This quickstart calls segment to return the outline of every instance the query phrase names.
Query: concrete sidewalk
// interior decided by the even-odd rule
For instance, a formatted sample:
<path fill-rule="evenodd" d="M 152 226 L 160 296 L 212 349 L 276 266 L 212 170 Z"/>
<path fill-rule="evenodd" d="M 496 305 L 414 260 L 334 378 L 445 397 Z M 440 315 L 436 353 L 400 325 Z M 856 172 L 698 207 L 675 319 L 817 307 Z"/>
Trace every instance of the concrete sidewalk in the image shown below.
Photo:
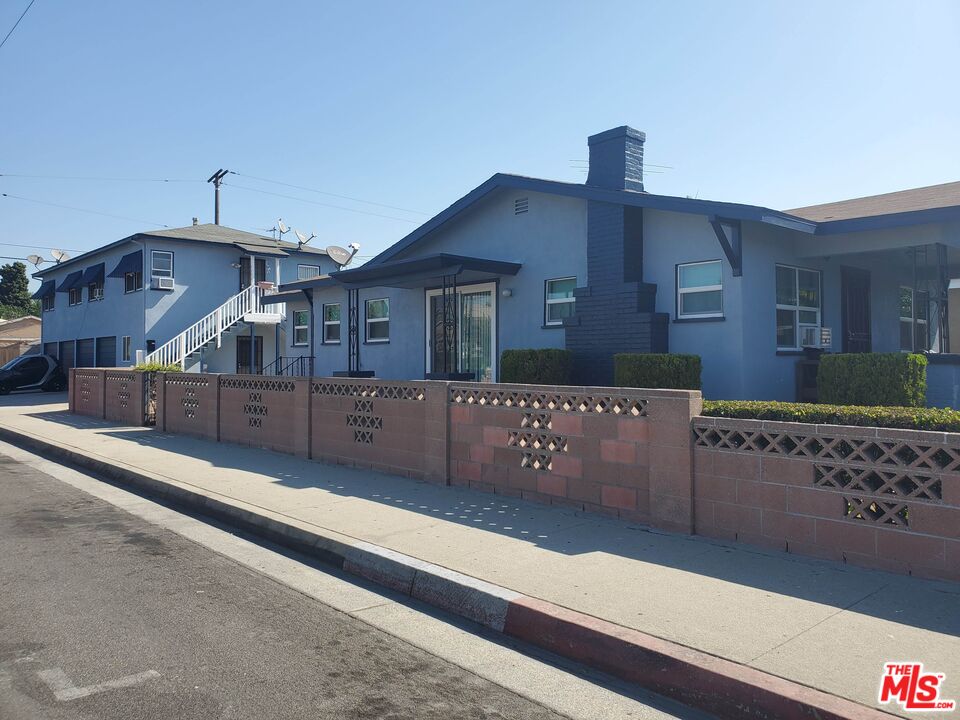
<path fill-rule="evenodd" d="M 36 395 L 4 397 L 0 410 L 0 427 L 117 464 L 340 540 L 346 544 L 371 543 L 539 599 L 874 707 L 884 661 L 921 660 L 927 670 L 946 673 L 943 697 L 960 700 L 960 587 L 688 537 L 654 533 L 621 522 L 454 487 L 442 487 L 376 473 L 326 465 L 270 452 L 169 435 L 151 429 L 123 427 L 67 413 L 64 404 L 42 404 L 51 398 Z"/>

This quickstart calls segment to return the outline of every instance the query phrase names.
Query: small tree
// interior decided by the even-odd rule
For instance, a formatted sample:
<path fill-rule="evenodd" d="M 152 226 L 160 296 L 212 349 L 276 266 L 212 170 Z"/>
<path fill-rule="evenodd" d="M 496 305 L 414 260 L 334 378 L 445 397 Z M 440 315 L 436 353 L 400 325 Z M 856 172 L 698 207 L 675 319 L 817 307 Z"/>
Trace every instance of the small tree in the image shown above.
<path fill-rule="evenodd" d="M 0 269 L 0 306 L 14 310 L 20 310 L 25 315 L 35 310 L 36 303 L 32 300 L 28 289 L 29 281 L 26 274 L 26 265 L 20 261 L 3 265 Z"/>

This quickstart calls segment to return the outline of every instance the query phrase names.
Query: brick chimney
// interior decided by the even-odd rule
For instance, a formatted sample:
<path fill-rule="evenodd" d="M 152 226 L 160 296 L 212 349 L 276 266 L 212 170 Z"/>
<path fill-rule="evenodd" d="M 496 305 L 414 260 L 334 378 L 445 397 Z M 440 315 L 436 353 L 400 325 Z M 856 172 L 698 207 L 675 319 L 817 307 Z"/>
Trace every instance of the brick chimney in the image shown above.
<path fill-rule="evenodd" d="M 643 191 L 643 155 L 645 134 L 628 126 L 622 126 L 588 137 L 589 167 L 587 185 L 614 190 L 624 190 Z"/>

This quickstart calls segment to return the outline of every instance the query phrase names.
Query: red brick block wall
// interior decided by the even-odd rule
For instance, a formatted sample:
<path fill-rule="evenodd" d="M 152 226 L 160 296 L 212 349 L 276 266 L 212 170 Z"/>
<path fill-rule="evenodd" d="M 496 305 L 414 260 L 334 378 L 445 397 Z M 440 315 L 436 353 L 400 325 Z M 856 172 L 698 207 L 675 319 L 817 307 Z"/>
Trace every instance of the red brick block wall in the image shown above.
<path fill-rule="evenodd" d="M 269 377 L 254 375 L 219 375 L 219 440 L 274 450 L 304 457 L 308 457 L 310 383 L 308 378 L 294 377 Z"/>
<path fill-rule="evenodd" d="M 395 382 L 391 381 L 323 378 L 311 382 L 311 457 L 324 461 L 372 469 L 442 483 L 447 481 L 447 463 L 446 384 L 439 382 Z"/>
<path fill-rule="evenodd" d="M 103 418 L 104 414 L 104 370 L 82 368 L 73 370 L 71 393 L 73 397 L 73 412 L 78 414 Z"/>
<path fill-rule="evenodd" d="M 167 432 L 182 434 L 213 440 L 218 440 L 219 407 L 218 390 L 218 376 L 187 373 L 157 373 L 157 412 L 156 427 Z"/>
<path fill-rule="evenodd" d="M 141 426 L 145 424 L 145 373 L 110 369 L 104 372 L 104 418 L 129 425 Z"/>
<path fill-rule="evenodd" d="M 897 572 L 960 580 L 960 438 L 958 434 L 696 417 L 693 422 L 695 438 L 693 483 L 696 533 Z"/>
<path fill-rule="evenodd" d="M 532 500 L 690 531 L 690 507 L 689 479 L 691 403 L 695 403 L 694 412 L 699 412 L 699 392 L 592 388 L 453 383 L 449 387 L 450 449 L 450 478 L 453 483 Z M 654 436 L 665 444 L 659 448 L 651 447 Z M 685 467 L 687 474 L 685 484 L 681 476 Z"/>

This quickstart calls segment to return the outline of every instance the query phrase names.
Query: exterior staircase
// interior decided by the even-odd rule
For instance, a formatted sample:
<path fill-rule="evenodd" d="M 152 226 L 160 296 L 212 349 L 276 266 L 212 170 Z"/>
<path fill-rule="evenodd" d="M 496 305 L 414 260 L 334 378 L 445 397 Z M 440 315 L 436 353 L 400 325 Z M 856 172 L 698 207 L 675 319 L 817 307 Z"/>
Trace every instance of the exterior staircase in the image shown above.
<path fill-rule="evenodd" d="M 260 301 L 266 291 L 257 285 L 251 285 L 230 298 L 221 305 L 176 336 L 144 357 L 146 363 L 177 364 L 184 370 L 189 359 L 206 347 L 221 347 L 223 336 L 234 331 L 240 322 L 259 322 L 275 324 L 283 318 L 271 307 L 271 312 L 264 312 Z"/>

